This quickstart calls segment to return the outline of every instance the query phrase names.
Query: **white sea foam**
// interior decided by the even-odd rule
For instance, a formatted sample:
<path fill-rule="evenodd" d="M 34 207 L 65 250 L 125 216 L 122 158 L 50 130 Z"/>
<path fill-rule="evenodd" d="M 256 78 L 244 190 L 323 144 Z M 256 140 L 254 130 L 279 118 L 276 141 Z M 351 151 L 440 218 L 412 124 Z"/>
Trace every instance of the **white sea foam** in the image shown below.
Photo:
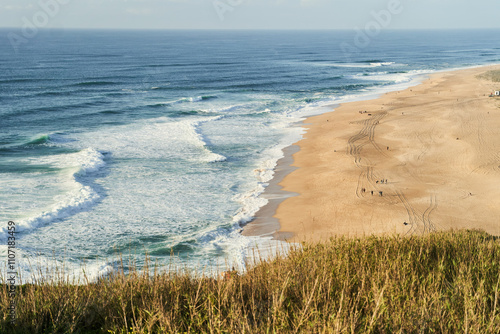
<path fill-rule="evenodd" d="M 89 175 L 97 171 L 105 166 L 104 156 L 99 152 L 91 147 L 78 152 L 69 154 L 48 156 L 41 158 L 31 159 L 31 163 L 39 165 L 44 164 L 65 170 L 60 175 L 60 183 L 66 191 L 53 197 L 53 205 L 51 205 L 41 212 L 35 213 L 17 222 L 16 221 L 17 230 L 22 231 L 35 229 L 41 226 L 49 224 L 57 220 L 66 218 L 91 207 L 102 197 L 91 185 L 84 185 L 81 178 Z M 3 232 L 1 238 L 6 236 L 6 227 L 2 227 Z"/>
<path fill-rule="evenodd" d="M 210 146 L 200 129 L 204 123 L 217 121 L 225 116 L 220 115 L 209 117 L 192 117 L 180 119 L 174 119 L 163 117 L 141 121 L 126 125 L 111 127 L 94 132 L 88 132 L 77 135 L 79 140 L 69 144 L 78 150 L 82 142 L 102 150 L 112 152 L 114 158 L 135 159 L 139 158 L 150 159 L 180 159 L 193 161 L 212 162 L 225 161 L 226 157 L 211 151 Z"/>
<path fill-rule="evenodd" d="M 201 96 L 197 96 L 199 97 L 193 97 L 186 99 L 190 102 L 199 102 L 203 100 L 203 97 Z"/>
<path fill-rule="evenodd" d="M 213 259 L 207 263 L 194 263 L 195 268 L 204 268 L 208 264 L 212 270 L 216 269 L 216 272 L 204 272 L 205 275 L 218 274 L 226 270 L 236 269 L 240 272 L 245 272 L 250 267 L 260 261 L 279 255 L 285 255 L 293 247 L 298 245 L 277 240 L 275 240 L 270 236 L 243 236 L 240 232 L 240 228 L 228 229 L 222 226 L 217 228 L 210 227 L 200 232 L 192 238 L 202 247 L 197 252 L 205 254 L 224 252 L 225 256 L 223 261 L 217 261 L 217 259 Z M 178 263 L 182 268 L 186 264 Z"/>
<path fill-rule="evenodd" d="M 275 172 L 275 168 L 279 159 L 284 157 L 283 149 L 291 145 L 301 139 L 304 129 L 300 127 L 292 127 L 291 125 L 302 119 L 282 115 L 269 127 L 282 133 L 281 140 L 275 145 L 267 149 L 262 153 L 257 167 L 254 171 L 256 182 L 254 188 L 243 194 L 239 194 L 233 198 L 241 204 L 241 208 L 233 218 L 233 221 L 241 225 L 251 221 L 259 210 L 268 203 L 268 200 L 260 196 L 274 176 Z"/>
<path fill-rule="evenodd" d="M 200 129 L 201 124 L 212 121 L 215 121 L 223 118 L 225 116 L 219 116 L 208 118 L 192 122 L 191 125 L 194 132 L 194 136 L 198 139 L 200 145 L 203 149 L 205 151 L 205 155 L 201 159 L 202 161 L 207 162 L 222 162 L 228 159 L 222 155 L 213 152 L 208 148 L 207 139 L 203 135 Z"/>
<path fill-rule="evenodd" d="M 223 231 L 209 232 L 204 239 L 206 251 L 214 249 L 223 249 L 227 255 L 224 263 L 219 264 L 218 270 L 228 270 L 235 269 L 240 272 L 244 272 L 258 262 L 278 256 L 285 256 L 292 247 L 298 247 L 298 245 L 277 240 L 270 236 L 243 236 L 239 230 L 232 230 L 231 232 Z"/>
<path fill-rule="evenodd" d="M 64 134 L 58 133 L 53 133 L 49 135 L 48 134 L 49 142 L 56 144 L 58 144 L 67 143 L 73 141 L 73 139 L 69 138 Z"/>
<path fill-rule="evenodd" d="M 214 95 L 208 95 L 206 96 L 184 97 L 179 99 L 162 102 L 164 104 L 171 105 L 176 104 L 189 103 L 200 102 L 206 100 L 214 99 L 218 97 Z"/>
<path fill-rule="evenodd" d="M 106 165 L 103 154 L 92 147 L 88 147 L 78 152 L 59 155 L 52 155 L 30 159 L 31 164 L 44 164 L 63 169 L 69 169 L 74 176 L 83 176 L 98 170 Z"/>
<path fill-rule="evenodd" d="M 260 195 L 264 192 L 266 184 L 259 183 L 255 188 L 248 192 L 243 194 L 236 195 L 233 199 L 241 204 L 241 209 L 237 212 L 233 218 L 233 222 L 240 224 L 244 224 L 249 222 L 253 219 L 256 212 L 262 207 L 268 203 L 267 199 L 260 197 Z"/>
<path fill-rule="evenodd" d="M 428 74 L 432 72 L 427 70 L 415 70 L 402 73 L 391 73 L 386 71 L 384 72 L 360 73 L 350 77 L 357 80 L 380 81 L 383 81 L 392 83 L 397 84 L 409 82 L 413 80 L 416 75 Z"/>
<path fill-rule="evenodd" d="M 372 68 L 386 66 L 396 65 L 396 63 L 394 62 L 373 62 L 371 63 L 317 63 L 318 66 L 328 66 L 332 67 L 351 68 Z"/>
<path fill-rule="evenodd" d="M 21 248 L 16 248 L 16 271 L 18 274 L 18 280 L 17 284 L 22 284 L 48 282 L 66 282 L 72 284 L 87 284 L 95 281 L 109 274 L 115 269 L 116 265 L 107 261 L 99 260 L 90 262 L 72 261 L 65 259 L 46 256 L 36 252 L 34 253 Z M 0 244 L 0 257 L 3 259 L 7 258 L 7 246 Z M 5 279 L 5 275 L 9 270 L 6 269 L 7 262 L 3 262 L 4 267 L 0 267 L 0 279 Z"/>

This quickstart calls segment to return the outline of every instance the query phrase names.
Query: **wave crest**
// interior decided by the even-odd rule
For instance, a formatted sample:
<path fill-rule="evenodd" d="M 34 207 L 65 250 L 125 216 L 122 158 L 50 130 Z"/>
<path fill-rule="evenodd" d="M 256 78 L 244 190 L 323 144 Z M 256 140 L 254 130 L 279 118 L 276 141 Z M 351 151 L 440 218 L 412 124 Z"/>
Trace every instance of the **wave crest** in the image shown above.
<path fill-rule="evenodd" d="M 17 231 L 29 231 L 37 228 L 74 215 L 82 211 L 88 210 L 101 200 L 102 196 L 95 188 L 91 179 L 85 179 L 105 167 L 106 163 L 102 153 L 92 148 L 88 148 L 78 152 L 69 154 L 46 157 L 33 162 L 37 164 L 49 164 L 62 169 L 62 183 L 69 189 L 64 193 L 54 197 L 54 204 L 43 211 L 30 217 L 23 219 L 17 223 Z M 0 238 L 5 238 L 7 232 L 5 227 L 2 227 L 2 234 Z"/>

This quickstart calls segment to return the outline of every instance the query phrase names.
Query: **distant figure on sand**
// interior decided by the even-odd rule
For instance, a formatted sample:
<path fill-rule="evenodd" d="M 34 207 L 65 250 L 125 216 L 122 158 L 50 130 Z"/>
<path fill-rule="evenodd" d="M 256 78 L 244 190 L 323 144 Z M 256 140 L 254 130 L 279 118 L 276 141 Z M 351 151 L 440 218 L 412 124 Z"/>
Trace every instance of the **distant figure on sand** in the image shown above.
<path fill-rule="evenodd" d="M 379 195 L 382 196 L 383 196 L 383 192 L 381 191 L 379 191 Z"/>

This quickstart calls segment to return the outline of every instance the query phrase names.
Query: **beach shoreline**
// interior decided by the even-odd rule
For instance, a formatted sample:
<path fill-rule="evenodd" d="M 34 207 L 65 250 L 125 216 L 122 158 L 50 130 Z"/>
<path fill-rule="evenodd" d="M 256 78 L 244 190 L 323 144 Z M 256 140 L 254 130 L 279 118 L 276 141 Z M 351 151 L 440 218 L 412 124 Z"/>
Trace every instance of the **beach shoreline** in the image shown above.
<path fill-rule="evenodd" d="M 286 176 L 298 167 L 293 167 L 293 155 L 300 150 L 299 146 L 293 144 L 283 149 L 283 157 L 277 161 L 273 177 L 260 197 L 267 199 L 268 203 L 259 209 L 254 216 L 251 222 L 244 225 L 241 233 L 245 236 L 257 236 L 266 237 L 270 236 L 274 239 L 284 241 L 293 237 L 293 233 L 284 232 L 280 232 L 280 225 L 278 220 L 274 216 L 279 205 L 287 198 L 298 195 L 298 193 L 289 192 L 283 190 L 280 184 Z"/>
<path fill-rule="evenodd" d="M 294 241 L 305 240 L 319 241 L 336 235 L 355 236 L 378 234 L 412 234 L 440 230 L 467 228 L 483 229 L 492 234 L 500 235 L 500 228 L 494 220 L 500 213 L 493 203 L 500 199 L 500 191 L 493 187 L 496 180 L 500 181 L 500 136 L 495 136 L 500 124 L 500 99 L 487 97 L 491 90 L 500 89 L 500 84 L 476 77 L 482 73 L 500 68 L 497 64 L 460 70 L 434 73 L 418 85 L 399 91 L 389 92 L 373 100 L 344 103 L 333 111 L 307 118 L 304 122 L 306 133 L 295 146 L 300 149 L 295 152 L 285 151 L 285 158 L 277 166 L 276 177 L 265 191 L 271 202 L 258 212 L 255 219 L 244 227 L 243 235 L 272 235 L 277 239 Z M 277 190 L 282 194 L 273 197 Z"/>

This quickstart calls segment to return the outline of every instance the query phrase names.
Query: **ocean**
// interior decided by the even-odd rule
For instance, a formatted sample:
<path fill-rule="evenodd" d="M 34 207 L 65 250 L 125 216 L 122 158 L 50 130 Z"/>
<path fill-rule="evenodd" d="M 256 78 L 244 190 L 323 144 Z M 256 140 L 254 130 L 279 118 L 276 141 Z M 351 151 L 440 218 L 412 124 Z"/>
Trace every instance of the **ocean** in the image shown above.
<path fill-rule="evenodd" d="M 432 72 L 500 63 L 500 41 L 498 30 L 442 31 L 384 31 L 361 46 L 356 44 L 354 32 L 346 31 L 112 31 L 42 30 L 17 49 L 7 39 L 10 30 L 0 30 L 0 243 L 0 272 L 4 277 L 7 261 L 7 222 L 16 222 L 16 261 L 25 283 L 49 266 L 56 266 L 70 277 L 81 277 L 84 267 L 86 277 L 92 280 L 114 269 L 123 257 L 126 269 L 130 261 L 140 268 L 147 258 L 161 267 L 174 267 L 209 273 L 231 267 L 245 271 L 253 249 L 271 247 L 286 249 L 286 245 L 267 237 L 244 237 L 239 231 L 268 200 L 259 196 L 273 176 L 273 170 L 284 148 L 299 140 L 304 132 L 297 124 L 308 116 L 328 111 L 338 103 L 366 99 L 416 84 Z"/>

